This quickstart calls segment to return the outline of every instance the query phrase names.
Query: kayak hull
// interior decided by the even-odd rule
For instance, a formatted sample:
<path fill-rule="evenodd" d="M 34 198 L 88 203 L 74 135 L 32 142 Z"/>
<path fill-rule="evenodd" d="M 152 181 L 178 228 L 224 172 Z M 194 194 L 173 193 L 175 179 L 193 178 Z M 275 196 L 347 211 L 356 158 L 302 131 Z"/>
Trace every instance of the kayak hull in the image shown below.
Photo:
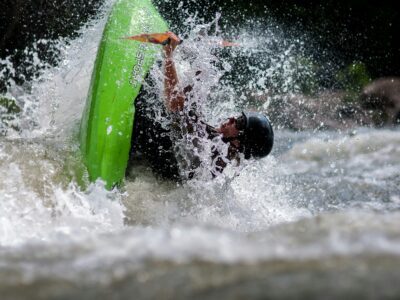
<path fill-rule="evenodd" d="M 157 53 L 161 50 L 160 46 L 126 40 L 124 37 L 145 33 L 162 32 L 169 30 L 166 23 L 149 0 L 118 0 L 114 5 L 105 27 L 98 51 L 80 129 L 80 142 L 83 159 L 88 171 L 90 181 L 103 180 L 107 188 L 110 189 L 121 183 L 125 175 L 130 151 L 135 109 L 134 104 L 143 80 L 153 64 Z"/>

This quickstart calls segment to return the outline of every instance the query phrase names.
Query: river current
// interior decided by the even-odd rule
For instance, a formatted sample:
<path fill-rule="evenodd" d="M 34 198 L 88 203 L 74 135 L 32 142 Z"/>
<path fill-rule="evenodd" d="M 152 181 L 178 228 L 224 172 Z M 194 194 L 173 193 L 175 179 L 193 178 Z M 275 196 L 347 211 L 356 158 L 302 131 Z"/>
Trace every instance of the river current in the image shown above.
<path fill-rule="evenodd" d="M 346 131 L 307 131 L 297 132 L 275 129 L 276 140 L 272 155 L 260 160 L 247 162 L 237 171 L 233 168 L 227 168 L 227 175 L 212 181 L 198 179 L 181 184 L 161 180 L 154 177 L 145 164 L 131 167 L 123 188 L 107 191 L 101 182 L 82 187 L 82 165 L 78 153 L 77 133 L 99 40 L 105 21 L 105 15 L 82 28 L 78 39 L 59 41 L 61 63 L 56 67 L 49 67 L 27 85 L 22 87 L 12 83 L 7 96 L 14 97 L 23 108 L 18 120 L 19 132 L 12 130 L 0 138 L 0 299 L 219 299 L 312 298 L 335 299 L 339 297 L 376 298 L 399 298 L 400 292 L 400 130 L 396 128 L 356 128 Z M 214 84 L 220 77 L 209 50 L 188 46 L 186 50 L 199 55 L 210 78 L 205 86 Z M 233 96 L 208 111 L 210 121 L 217 121 L 238 110 L 232 103 Z M 187 69 L 183 49 L 177 58 L 182 77 Z M 229 96 L 235 92 L 228 86 L 222 91 Z M 230 64 L 221 64 L 224 71 L 230 71 Z M 291 54 L 289 45 L 283 61 Z M 200 61 L 193 59 L 192 65 Z"/>

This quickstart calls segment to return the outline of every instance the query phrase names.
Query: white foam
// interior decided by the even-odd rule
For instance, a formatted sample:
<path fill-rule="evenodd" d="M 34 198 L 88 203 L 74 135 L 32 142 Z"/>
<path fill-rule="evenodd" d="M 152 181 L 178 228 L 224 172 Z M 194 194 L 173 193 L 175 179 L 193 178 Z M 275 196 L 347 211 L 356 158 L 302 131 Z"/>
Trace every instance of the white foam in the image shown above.
<path fill-rule="evenodd" d="M 48 173 L 44 175 L 39 168 L 34 175 L 34 169 L 28 168 L 29 164 L 36 164 L 27 160 L 17 160 L 1 166 L 2 173 L 0 187 L 0 245 L 17 245 L 30 241 L 49 241 L 61 238 L 73 238 L 119 230 L 123 228 L 124 212 L 124 207 L 121 203 L 122 196 L 118 191 L 108 192 L 101 183 L 92 184 L 85 192 L 80 190 L 76 184 L 72 183 L 65 187 L 54 182 L 54 174 L 58 172 L 59 165 L 41 160 L 39 162 L 41 169 Z"/>

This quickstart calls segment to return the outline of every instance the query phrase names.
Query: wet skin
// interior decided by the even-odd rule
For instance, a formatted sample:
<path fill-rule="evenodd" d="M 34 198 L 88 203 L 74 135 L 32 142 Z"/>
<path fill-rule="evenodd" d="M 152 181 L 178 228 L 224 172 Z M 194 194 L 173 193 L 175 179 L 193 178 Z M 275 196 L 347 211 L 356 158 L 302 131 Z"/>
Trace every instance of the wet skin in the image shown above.
<path fill-rule="evenodd" d="M 238 123 L 236 118 L 232 117 L 231 117 L 217 129 L 218 132 L 222 134 L 223 138 L 228 139 L 232 145 L 238 148 L 240 146 L 240 142 L 239 139 L 234 138 L 238 138 L 241 132 L 242 131 L 238 129 Z"/>
<path fill-rule="evenodd" d="M 221 126 L 217 131 L 221 133 L 222 134 L 224 138 L 231 138 L 238 137 L 238 136 L 240 132 L 237 128 L 236 119 L 237 118 L 231 117 L 224 123 Z"/>

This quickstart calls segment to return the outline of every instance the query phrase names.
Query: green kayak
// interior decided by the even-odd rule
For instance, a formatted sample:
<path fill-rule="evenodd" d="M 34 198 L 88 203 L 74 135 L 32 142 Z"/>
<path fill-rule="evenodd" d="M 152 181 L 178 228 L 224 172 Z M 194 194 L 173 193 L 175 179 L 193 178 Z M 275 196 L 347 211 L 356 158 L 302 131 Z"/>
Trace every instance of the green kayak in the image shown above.
<path fill-rule="evenodd" d="M 90 182 L 100 179 L 105 182 L 106 188 L 110 189 L 122 182 L 126 171 L 130 150 L 135 108 L 133 104 L 140 90 L 142 81 L 154 62 L 157 51 L 161 51 L 160 46 L 123 39 L 125 37 L 143 33 L 164 32 L 168 30 L 168 26 L 153 5 L 150 0 L 117 0 L 108 19 L 98 51 L 87 99 L 86 105 L 81 122 L 80 135 L 80 143 L 84 161 L 88 171 Z"/>

